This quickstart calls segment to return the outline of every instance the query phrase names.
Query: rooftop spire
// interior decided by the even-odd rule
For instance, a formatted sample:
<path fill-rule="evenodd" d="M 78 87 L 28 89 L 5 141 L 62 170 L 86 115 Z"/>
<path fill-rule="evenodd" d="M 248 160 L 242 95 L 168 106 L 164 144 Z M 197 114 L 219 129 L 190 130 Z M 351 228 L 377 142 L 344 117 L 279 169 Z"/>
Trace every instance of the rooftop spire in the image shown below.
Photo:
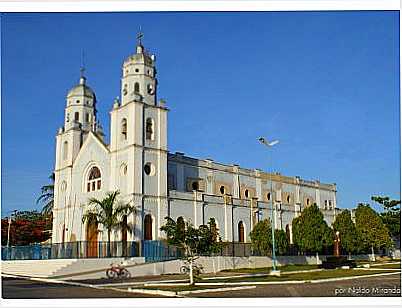
<path fill-rule="evenodd" d="M 85 70 L 84 55 L 85 57 L 84 50 L 82 50 L 81 57 L 80 75 L 80 84 L 85 84 L 86 79 L 84 75 Z"/>
<path fill-rule="evenodd" d="M 142 32 L 141 27 L 140 25 L 139 30 L 139 31 L 137 35 L 137 41 L 139 46 L 142 46 L 142 39 L 144 35 Z"/>
<path fill-rule="evenodd" d="M 138 54 L 142 54 L 144 52 L 144 48 L 142 44 L 142 39 L 144 35 L 141 31 L 141 27 L 140 25 L 139 31 L 136 38 L 137 38 L 137 42 L 136 53 Z"/>

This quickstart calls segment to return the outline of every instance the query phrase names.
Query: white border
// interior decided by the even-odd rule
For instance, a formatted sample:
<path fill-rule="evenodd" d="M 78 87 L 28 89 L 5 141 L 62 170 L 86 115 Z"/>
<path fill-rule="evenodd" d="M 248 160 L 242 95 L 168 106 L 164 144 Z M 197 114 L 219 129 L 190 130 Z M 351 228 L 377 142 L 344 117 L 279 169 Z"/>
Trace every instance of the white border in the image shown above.
<path fill-rule="evenodd" d="M 329 10 L 399 10 L 401 5 L 400 0 L 292 0 L 190 0 L 122 0 L 114 1 L 106 0 L 102 1 L 88 0 L 84 1 L 76 0 L 65 1 L 49 0 L 41 1 L 13 0 L 0 1 L 0 11 L 4 12 L 98 12 L 125 11 L 184 11 L 306 11 Z"/>
<path fill-rule="evenodd" d="M 133 11 L 141 11 L 145 12 L 156 11 L 164 12 L 172 11 L 293 11 L 346 10 L 400 10 L 401 4 L 399 0 L 311 0 L 307 1 L 295 0 L 233 0 L 229 1 L 217 0 L 202 1 L 178 0 L 174 1 L 166 0 L 156 0 L 84 1 L 75 0 L 69 1 L 59 1 L 55 0 L 39 1 L 20 0 L 6 1 L 0 1 L 0 12 L 107 12 L 118 11 L 122 12 Z M 295 297 L 284 298 L 213 298 L 199 299 L 195 298 L 173 299 L 132 299 L 124 299 L 54 299 L 50 300 L 42 299 L 17 300 L 1 299 L 1 307 L 80 307 L 84 305 L 90 307 L 153 307 L 157 306 L 174 307 L 179 306 L 186 307 L 190 306 L 195 307 L 246 307 L 250 306 L 261 307 L 279 306 L 283 307 L 306 306 L 312 307 L 333 306 L 362 306 L 366 307 L 377 306 L 402 306 L 402 298 L 350 297 L 294 298 Z"/>

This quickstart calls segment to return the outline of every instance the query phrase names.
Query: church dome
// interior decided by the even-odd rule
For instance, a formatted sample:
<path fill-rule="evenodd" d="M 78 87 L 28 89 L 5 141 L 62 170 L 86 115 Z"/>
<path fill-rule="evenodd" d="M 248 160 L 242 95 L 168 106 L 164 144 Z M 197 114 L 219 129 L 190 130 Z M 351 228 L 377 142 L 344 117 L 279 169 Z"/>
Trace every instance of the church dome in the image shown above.
<path fill-rule="evenodd" d="M 94 92 L 90 87 L 85 84 L 86 80 L 85 76 L 80 78 L 80 83 L 72 88 L 73 89 L 70 89 L 67 95 L 67 99 L 69 97 L 78 96 L 82 96 L 94 99 L 94 101 L 96 97 Z"/>

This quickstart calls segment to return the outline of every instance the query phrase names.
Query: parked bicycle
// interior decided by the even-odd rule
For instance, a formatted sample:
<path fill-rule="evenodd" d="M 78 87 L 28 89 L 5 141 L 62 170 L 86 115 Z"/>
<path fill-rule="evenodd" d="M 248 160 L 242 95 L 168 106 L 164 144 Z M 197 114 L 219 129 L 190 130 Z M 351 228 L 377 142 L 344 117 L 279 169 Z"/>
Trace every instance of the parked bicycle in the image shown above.
<path fill-rule="evenodd" d="M 196 276 L 200 275 L 202 273 L 203 269 L 203 267 L 201 265 L 193 264 L 193 274 Z M 188 264 L 181 266 L 180 271 L 181 274 L 188 274 L 190 271 L 190 265 Z"/>
<path fill-rule="evenodd" d="M 112 263 L 111 266 L 111 268 L 107 269 L 106 272 L 107 277 L 111 279 L 116 278 L 130 278 L 131 276 L 130 272 L 125 268 L 121 265 L 117 264 L 117 265 Z"/>

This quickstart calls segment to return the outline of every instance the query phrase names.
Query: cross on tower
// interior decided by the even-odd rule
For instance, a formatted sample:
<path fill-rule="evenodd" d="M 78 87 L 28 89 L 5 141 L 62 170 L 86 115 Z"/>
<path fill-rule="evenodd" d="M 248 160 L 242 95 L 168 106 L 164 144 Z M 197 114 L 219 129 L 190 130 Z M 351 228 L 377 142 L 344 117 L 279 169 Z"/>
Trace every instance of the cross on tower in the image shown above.
<path fill-rule="evenodd" d="M 144 35 L 141 31 L 141 26 L 139 29 L 139 33 L 137 35 L 138 44 L 142 46 L 142 39 Z"/>
<path fill-rule="evenodd" d="M 81 59 L 80 75 L 81 78 L 84 77 L 85 68 L 84 57 L 84 50 L 82 50 Z"/>

